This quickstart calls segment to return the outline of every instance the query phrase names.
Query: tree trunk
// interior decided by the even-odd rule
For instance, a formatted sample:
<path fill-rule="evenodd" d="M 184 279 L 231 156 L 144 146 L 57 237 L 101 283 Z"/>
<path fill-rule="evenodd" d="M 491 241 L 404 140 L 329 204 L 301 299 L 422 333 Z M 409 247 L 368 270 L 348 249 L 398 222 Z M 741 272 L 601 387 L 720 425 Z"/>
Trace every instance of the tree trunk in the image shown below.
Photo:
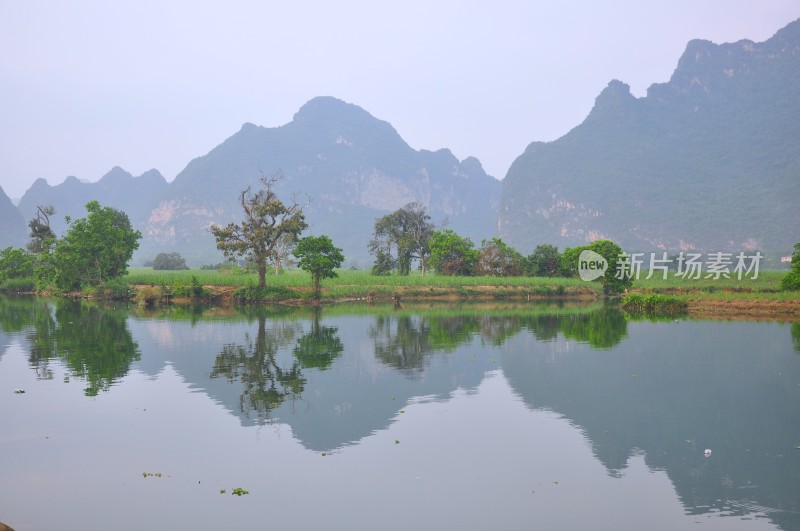
<path fill-rule="evenodd" d="M 266 288 L 266 262 L 260 259 L 258 264 L 259 282 L 259 288 Z"/>

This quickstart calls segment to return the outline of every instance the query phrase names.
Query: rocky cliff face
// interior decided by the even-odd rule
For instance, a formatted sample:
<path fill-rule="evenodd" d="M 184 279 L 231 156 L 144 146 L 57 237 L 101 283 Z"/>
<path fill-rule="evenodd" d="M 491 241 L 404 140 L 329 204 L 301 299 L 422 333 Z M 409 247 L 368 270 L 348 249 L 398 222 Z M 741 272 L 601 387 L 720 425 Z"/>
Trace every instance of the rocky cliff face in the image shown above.
<path fill-rule="evenodd" d="M 501 235 L 526 251 L 541 243 L 552 243 L 562 247 L 580 245 L 598 238 L 610 238 L 632 250 L 755 250 L 785 255 L 798 236 L 792 231 L 800 222 L 800 108 L 800 21 L 795 21 L 763 44 L 749 41 L 718 45 L 705 41 L 690 41 L 669 83 L 651 85 L 645 98 L 635 98 L 624 83 L 614 80 L 597 98 L 594 108 L 584 122 L 556 142 L 531 144 L 512 166 L 504 182 L 499 224 Z"/>

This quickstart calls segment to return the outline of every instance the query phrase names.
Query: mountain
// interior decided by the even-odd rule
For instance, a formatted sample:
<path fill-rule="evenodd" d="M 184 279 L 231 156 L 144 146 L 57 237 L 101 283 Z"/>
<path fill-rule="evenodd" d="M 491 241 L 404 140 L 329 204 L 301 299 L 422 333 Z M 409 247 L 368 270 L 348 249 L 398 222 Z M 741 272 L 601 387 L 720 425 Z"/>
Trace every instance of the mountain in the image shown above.
<path fill-rule="evenodd" d="M 9 246 L 19 247 L 24 246 L 27 234 L 27 227 L 24 220 L 15 206 L 1 187 L 0 189 L 0 250 Z"/>
<path fill-rule="evenodd" d="M 193 265 L 220 258 L 207 227 L 241 220 L 240 192 L 249 186 L 257 187 L 261 175 L 270 176 L 280 173 L 283 177 L 275 187 L 279 197 L 286 202 L 295 194 L 299 203 L 310 201 L 305 211 L 310 227 L 308 233 L 329 235 L 336 245 L 343 248 L 347 264 L 371 265 L 367 246 L 376 219 L 411 202 L 419 202 L 428 208 L 434 223 L 447 222 L 449 227 L 477 241 L 494 235 L 501 186 L 499 181 L 487 175 L 477 159 L 470 158 L 460 161 L 448 150 L 430 151 L 412 149 L 390 124 L 374 117 L 360 107 L 329 97 L 318 97 L 303 105 L 290 123 L 272 129 L 247 123 L 236 133 L 206 155 L 193 160 L 174 180 L 149 214 L 139 255 L 146 257 L 165 250 L 179 250 Z"/>
<path fill-rule="evenodd" d="M 157 199 L 167 188 L 167 180 L 156 170 L 150 170 L 136 177 L 119 167 L 114 167 L 97 182 L 82 182 L 72 175 L 59 185 L 51 186 L 43 179 L 37 179 L 20 200 L 18 207 L 21 214 L 26 220 L 35 217 L 37 205 L 54 205 L 57 214 L 51 217 L 51 225 L 57 235 L 63 234 L 67 227 L 65 216 L 69 216 L 73 219 L 82 218 L 87 215 L 85 205 L 92 200 L 98 200 L 102 206 L 109 206 L 126 212 L 135 228 L 144 232 L 145 222 Z"/>
<path fill-rule="evenodd" d="M 614 80 L 602 91 L 585 121 L 558 140 L 549 143 L 533 142 L 511 166 L 504 182 L 498 227 L 502 236 L 525 252 L 544 242 L 563 247 L 581 245 L 596 239 L 610 238 L 629 250 L 684 250 L 721 251 L 760 250 L 770 253 L 788 254 L 798 237 L 796 230 L 800 223 L 800 20 L 793 22 L 761 44 L 747 40 L 721 45 L 701 40 L 690 41 L 669 82 L 650 86 L 645 97 L 633 97 L 627 84 Z"/>

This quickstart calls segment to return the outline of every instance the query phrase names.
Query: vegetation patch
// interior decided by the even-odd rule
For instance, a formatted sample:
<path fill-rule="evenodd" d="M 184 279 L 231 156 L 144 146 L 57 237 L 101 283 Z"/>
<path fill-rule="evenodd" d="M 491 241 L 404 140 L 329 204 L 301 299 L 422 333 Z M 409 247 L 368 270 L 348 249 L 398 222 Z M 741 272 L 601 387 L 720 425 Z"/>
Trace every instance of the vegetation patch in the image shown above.
<path fill-rule="evenodd" d="M 262 287 L 255 285 L 249 285 L 237 289 L 233 294 L 233 300 L 239 303 L 264 302 L 276 302 L 294 298 L 298 298 L 299 294 L 283 286 L 268 286 Z"/>
<path fill-rule="evenodd" d="M 627 312 L 635 314 L 662 315 L 677 315 L 686 313 L 688 308 L 687 302 L 674 296 L 658 294 L 647 294 L 633 293 L 625 296 L 622 302 L 621 307 Z"/>

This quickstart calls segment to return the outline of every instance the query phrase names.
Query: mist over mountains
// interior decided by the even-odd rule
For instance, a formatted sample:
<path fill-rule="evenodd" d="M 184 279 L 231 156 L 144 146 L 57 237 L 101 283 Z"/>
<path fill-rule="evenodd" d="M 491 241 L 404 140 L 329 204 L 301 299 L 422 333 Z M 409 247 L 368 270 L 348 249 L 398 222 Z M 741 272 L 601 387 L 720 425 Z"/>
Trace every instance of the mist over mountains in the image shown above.
<path fill-rule="evenodd" d="M 164 251 L 180 251 L 193 267 L 221 260 L 208 226 L 240 220 L 239 193 L 265 175 L 282 174 L 276 190 L 282 199 L 305 203 L 310 234 L 327 234 L 345 252 L 346 264 L 364 267 L 372 263 L 366 247 L 376 218 L 416 200 L 427 207 L 435 224 L 448 227 L 476 241 L 498 235 L 526 254 L 543 242 L 566 248 L 602 238 L 611 238 L 627 250 L 684 250 L 719 251 L 760 250 L 768 255 L 786 255 L 798 239 L 800 190 L 800 19 L 761 44 L 745 40 L 721 45 L 699 40 L 689 42 L 669 82 L 651 85 L 645 98 L 635 98 L 625 83 L 614 79 L 598 97 L 586 120 L 553 143 L 532 142 L 515 161 L 502 182 L 486 174 L 477 158 L 458 159 L 448 150 L 413 150 L 390 125 L 357 106 L 327 96 L 313 99 L 300 108 L 290 123 L 272 129 L 248 124 L 208 153 L 195 159 L 169 184 L 156 169 L 135 177 L 117 166 L 93 184 L 70 177 L 54 187 L 39 178 L 15 206 L 0 192 L 0 245 L 25 245 L 28 220 L 35 216 L 36 205 L 52 204 L 57 209 L 52 221 L 58 235 L 66 229 L 64 216 L 83 217 L 89 199 L 125 211 L 144 236 L 133 263 L 138 265 Z"/>

